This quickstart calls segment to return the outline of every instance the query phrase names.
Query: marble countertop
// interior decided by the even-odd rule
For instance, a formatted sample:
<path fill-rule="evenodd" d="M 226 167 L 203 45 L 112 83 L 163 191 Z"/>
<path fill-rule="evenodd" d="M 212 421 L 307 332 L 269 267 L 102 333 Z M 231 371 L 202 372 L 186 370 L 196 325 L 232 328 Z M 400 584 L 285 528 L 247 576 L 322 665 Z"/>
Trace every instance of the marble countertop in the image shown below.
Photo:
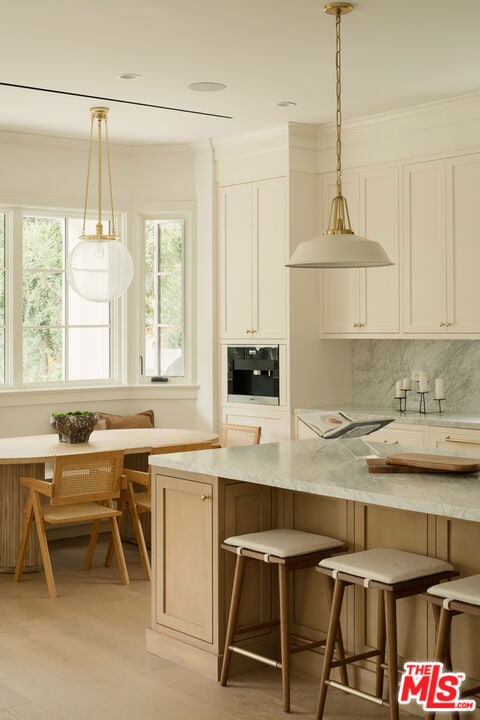
<path fill-rule="evenodd" d="M 389 408 L 357 405 L 345 405 L 335 408 L 331 405 L 323 407 L 304 409 L 294 409 L 294 414 L 299 415 L 336 410 L 342 410 L 353 418 L 358 419 L 373 417 L 393 417 L 395 422 L 427 426 L 454 427 L 468 429 L 480 430 L 480 416 L 466 416 L 455 414 L 439 413 L 429 412 L 426 414 L 422 414 L 412 411 L 401 413 L 397 410 Z"/>
<path fill-rule="evenodd" d="M 346 448 L 355 441 L 340 442 L 318 438 L 203 451 L 151 456 L 150 461 L 155 467 L 170 470 L 185 471 L 326 496 L 474 521 L 480 521 L 480 474 L 444 473 L 440 474 L 368 473 L 365 458 L 354 458 Z M 391 455 L 391 449 L 380 443 L 371 442 L 371 446 L 379 456 Z M 395 452 L 418 452 L 418 448 L 399 448 Z M 436 451 L 428 451 L 437 454 L 446 454 Z"/>

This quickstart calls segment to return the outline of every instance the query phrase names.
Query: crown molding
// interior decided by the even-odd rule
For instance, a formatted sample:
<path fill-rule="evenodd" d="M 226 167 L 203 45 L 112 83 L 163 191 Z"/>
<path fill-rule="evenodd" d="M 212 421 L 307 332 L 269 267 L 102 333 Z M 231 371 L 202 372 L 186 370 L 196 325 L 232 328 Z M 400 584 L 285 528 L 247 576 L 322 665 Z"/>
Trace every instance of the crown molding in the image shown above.
<path fill-rule="evenodd" d="M 397 129 L 401 126 L 406 128 L 410 126 L 416 130 L 433 125 L 438 126 L 464 121 L 466 117 L 475 119 L 476 115 L 480 120 L 480 92 L 477 92 L 422 104 L 392 111 L 362 117 L 342 122 L 342 136 L 347 142 L 357 140 L 359 136 L 383 129 Z M 317 149 L 321 150 L 330 147 L 335 140 L 335 122 L 316 125 L 317 139 Z"/>
<path fill-rule="evenodd" d="M 17 145 L 49 149 L 56 149 L 68 151 L 75 151 L 84 153 L 88 149 L 89 143 L 88 139 L 73 138 L 35 133 L 26 133 L 14 131 L 0 130 L 0 145 Z M 154 156 L 190 155 L 194 154 L 194 145 L 190 143 L 141 145 L 117 143 L 110 141 L 110 150 L 112 155 L 124 156 L 133 158 L 137 157 Z"/>

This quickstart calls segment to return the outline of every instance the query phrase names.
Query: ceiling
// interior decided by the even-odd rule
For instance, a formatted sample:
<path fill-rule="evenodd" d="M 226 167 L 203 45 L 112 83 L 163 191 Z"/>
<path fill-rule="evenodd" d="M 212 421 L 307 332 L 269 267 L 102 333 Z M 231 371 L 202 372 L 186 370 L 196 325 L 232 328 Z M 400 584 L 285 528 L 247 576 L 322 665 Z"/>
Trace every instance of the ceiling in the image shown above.
<path fill-rule="evenodd" d="M 90 0 L 2 0 L 2 40 L 0 44 L 0 82 L 11 83 L 228 115 L 230 120 L 0 86 L 0 129 L 78 138 L 88 137 L 90 106 L 102 104 L 111 107 L 109 124 L 111 142 L 134 144 L 193 142 L 221 138 L 273 127 L 287 121 L 318 123 L 333 121 L 335 109 L 335 19 L 323 13 L 323 0 Z M 354 0 L 355 12 L 342 18 L 342 95 L 344 120 L 480 91 L 480 1 L 470 0 Z M 227 90 L 211 93 L 194 92 L 186 86 L 199 80 L 225 83 Z M 120 80 L 117 75 L 128 72 L 142 75 L 138 80 Z M 296 107 L 278 107 L 278 101 L 295 101 Z"/>

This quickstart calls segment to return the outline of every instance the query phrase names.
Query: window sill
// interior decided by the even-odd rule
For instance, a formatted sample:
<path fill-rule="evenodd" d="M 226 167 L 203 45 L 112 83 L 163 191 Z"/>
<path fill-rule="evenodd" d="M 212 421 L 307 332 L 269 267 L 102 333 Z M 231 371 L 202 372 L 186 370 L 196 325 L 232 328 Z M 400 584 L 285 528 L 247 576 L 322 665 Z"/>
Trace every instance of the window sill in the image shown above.
<path fill-rule="evenodd" d="M 153 398 L 158 399 L 188 399 L 197 400 L 199 386 L 162 383 L 152 383 L 148 384 L 125 386 L 116 385 L 55 388 L 10 389 L 0 390 L 0 407 L 7 407 L 27 405 L 42 405 L 47 402 L 56 403 L 74 402 L 78 400 L 82 402 L 97 402 L 105 400 L 128 400 Z"/>

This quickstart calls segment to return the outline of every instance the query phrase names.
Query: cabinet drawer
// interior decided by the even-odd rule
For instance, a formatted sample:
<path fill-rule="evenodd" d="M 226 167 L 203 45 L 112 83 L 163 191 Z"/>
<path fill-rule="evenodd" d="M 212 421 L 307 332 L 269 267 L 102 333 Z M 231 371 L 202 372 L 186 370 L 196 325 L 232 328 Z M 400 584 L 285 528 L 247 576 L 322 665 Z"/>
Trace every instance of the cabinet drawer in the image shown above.
<path fill-rule="evenodd" d="M 443 450 L 446 452 L 455 452 L 480 457 L 480 430 L 472 430 L 456 428 L 447 428 L 449 427 L 440 428 L 430 427 L 429 443 L 429 447 Z"/>
<path fill-rule="evenodd" d="M 394 445 L 402 445 L 422 448 L 426 447 L 426 434 L 425 429 L 414 425 L 410 426 L 402 423 L 394 424 L 370 434 L 367 439 L 377 442 L 381 442 Z"/>

